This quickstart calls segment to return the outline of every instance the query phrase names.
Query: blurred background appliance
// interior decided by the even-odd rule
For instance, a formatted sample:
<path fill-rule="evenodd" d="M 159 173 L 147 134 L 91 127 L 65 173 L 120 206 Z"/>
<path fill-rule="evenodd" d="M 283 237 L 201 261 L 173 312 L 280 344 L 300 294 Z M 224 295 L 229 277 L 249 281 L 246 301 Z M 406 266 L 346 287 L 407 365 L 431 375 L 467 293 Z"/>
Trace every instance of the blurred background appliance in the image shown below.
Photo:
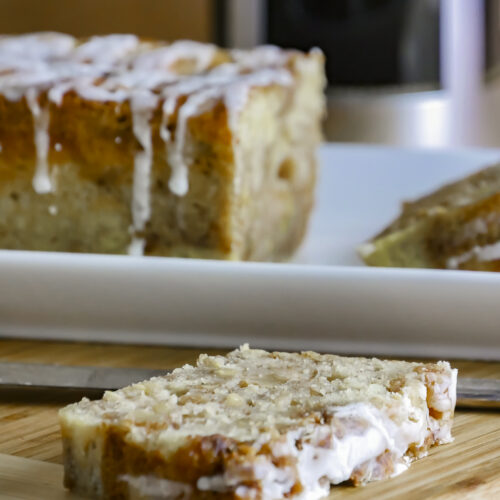
<path fill-rule="evenodd" d="M 227 46 L 247 47 L 266 42 L 304 49 L 319 45 L 327 56 L 328 90 L 328 117 L 325 124 L 326 138 L 332 140 L 426 146 L 454 146 L 459 145 L 500 146 L 500 0 L 94 0 L 0 0 L 0 33 L 16 33 L 45 30 L 63 31 L 80 36 L 117 32 L 131 32 L 144 36 L 165 39 L 187 38 L 203 41 L 213 41 Z"/>
<path fill-rule="evenodd" d="M 219 5 L 219 25 L 223 26 L 221 42 L 231 46 L 246 47 L 261 43 L 269 43 L 305 49 L 318 45 L 327 55 L 327 73 L 329 81 L 329 110 L 325 133 L 330 140 L 372 142 L 422 146 L 447 146 L 454 145 L 500 146 L 500 0 L 220 0 Z"/>

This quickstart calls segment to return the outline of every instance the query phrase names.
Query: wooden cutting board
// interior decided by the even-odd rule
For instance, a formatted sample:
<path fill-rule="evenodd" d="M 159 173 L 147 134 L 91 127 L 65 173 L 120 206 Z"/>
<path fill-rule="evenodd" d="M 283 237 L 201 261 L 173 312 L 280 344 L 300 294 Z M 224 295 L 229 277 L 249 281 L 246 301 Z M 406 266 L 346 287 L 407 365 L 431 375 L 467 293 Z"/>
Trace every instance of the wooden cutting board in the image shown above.
<path fill-rule="evenodd" d="M 35 500 L 75 500 L 79 497 L 66 492 L 62 485 L 63 471 L 62 466 L 55 464 L 2 454 L 0 454 L 0 498 L 4 499 Z"/>
<path fill-rule="evenodd" d="M 376 500 L 493 500 L 500 499 L 500 412 L 476 411 L 457 411 L 453 432 L 455 442 L 433 449 L 429 456 L 413 464 L 408 471 L 393 479 L 370 484 L 364 487 L 334 487 L 330 499 Z M 72 500 L 79 497 L 66 493 L 62 485 L 61 446 L 56 411 L 70 401 L 49 393 L 28 397 L 0 391 L 0 499 L 35 500 Z M 161 347 L 127 346 L 0 340 L 0 361 L 10 361 L 112 366 L 159 367 L 170 368 L 194 361 L 200 351 Z M 500 378 L 500 363 L 458 361 L 451 363 L 458 367 L 461 376 L 488 377 Z"/>

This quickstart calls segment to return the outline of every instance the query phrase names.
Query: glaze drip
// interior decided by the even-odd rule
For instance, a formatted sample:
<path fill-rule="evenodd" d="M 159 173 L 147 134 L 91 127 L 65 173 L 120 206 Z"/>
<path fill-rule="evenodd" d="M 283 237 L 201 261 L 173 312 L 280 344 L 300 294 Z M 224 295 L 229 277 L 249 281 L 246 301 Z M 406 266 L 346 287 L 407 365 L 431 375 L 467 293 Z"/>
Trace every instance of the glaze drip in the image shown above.
<path fill-rule="evenodd" d="M 132 216 L 134 237 L 128 252 L 135 255 L 143 253 L 144 247 L 144 243 L 140 244 L 137 241 L 136 233 L 144 230 L 145 226 L 151 215 L 150 190 L 150 183 L 153 151 L 152 144 L 152 133 L 150 123 L 153 111 L 156 107 L 157 101 L 156 97 L 146 92 L 135 92 L 131 99 L 131 107 L 133 122 L 133 132 L 143 150 L 135 152 L 132 197 Z"/>
<path fill-rule="evenodd" d="M 34 136 L 34 140 L 36 148 L 36 158 L 35 171 L 32 183 L 34 190 L 40 194 L 45 194 L 51 192 L 53 188 L 49 172 L 48 161 L 48 153 L 50 140 L 49 133 L 49 111 L 47 107 L 41 107 L 38 101 L 38 97 L 36 93 L 30 89 L 26 94 L 26 100 L 33 116 Z"/>

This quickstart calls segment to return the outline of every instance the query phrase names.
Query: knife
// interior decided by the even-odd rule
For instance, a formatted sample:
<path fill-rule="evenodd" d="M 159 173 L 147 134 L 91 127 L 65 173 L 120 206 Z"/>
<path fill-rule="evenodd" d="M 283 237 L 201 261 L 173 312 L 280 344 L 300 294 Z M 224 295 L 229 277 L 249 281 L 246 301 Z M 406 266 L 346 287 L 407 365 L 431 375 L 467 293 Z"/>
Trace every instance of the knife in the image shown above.
<path fill-rule="evenodd" d="M 50 365 L 34 363 L 15 363 L 1 362 L 0 367 L 0 389 L 51 389 L 102 392 L 106 390 L 115 390 L 146 379 L 167 374 L 171 370 L 165 370 L 134 368 L 117 368 L 59 365 L 52 364 Z"/>
<path fill-rule="evenodd" d="M 49 365 L 30 363 L 0 363 L 0 389 L 50 389 L 88 392 L 95 395 L 106 390 L 114 390 L 156 376 L 161 376 L 167 374 L 169 370 L 129 368 L 90 367 L 59 365 Z M 500 379 L 463 378 L 459 377 L 457 387 L 457 407 L 464 408 L 500 408 Z"/>

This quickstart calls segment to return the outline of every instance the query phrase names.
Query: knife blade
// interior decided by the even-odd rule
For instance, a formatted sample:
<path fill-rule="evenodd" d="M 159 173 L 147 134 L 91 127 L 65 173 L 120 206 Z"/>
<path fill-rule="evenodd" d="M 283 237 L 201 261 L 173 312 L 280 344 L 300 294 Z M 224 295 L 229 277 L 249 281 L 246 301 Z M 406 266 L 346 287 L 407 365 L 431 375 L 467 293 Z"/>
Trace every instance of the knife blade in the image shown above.
<path fill-rule="evenodd" d="M 170 370 L 134 368 L 98 367 L 38 364 L 34 363 L 5 363 L 0 363 L 0 389 L 42 389 L 88 391 L 94 393 L 117 389 L 152 377 L 166 375 Z M 457 386 L 457 408 L 500 408 L 500 379 L 463 378 L 459 376 Z"/>
<path fill-rule="evenodd" d="M 113 390 L 156 376 L 165 375 L 169 370 L 144 369 L 140 368 L 119 368 L 39 364 L 35 363 L 0 363 L 0 388 L 9 389 L 16 389 L 25 388 L 36 389 L 40 388 L 53 389 L 84 390 L 98 391 Z"/>
<path fill-rule="evenodd" d="M 500 409 L 500 379 L 469 378 L 459 377 L 457 383 L 457 402 L 456 406 L 460 408 L 483 408 Z"/>

